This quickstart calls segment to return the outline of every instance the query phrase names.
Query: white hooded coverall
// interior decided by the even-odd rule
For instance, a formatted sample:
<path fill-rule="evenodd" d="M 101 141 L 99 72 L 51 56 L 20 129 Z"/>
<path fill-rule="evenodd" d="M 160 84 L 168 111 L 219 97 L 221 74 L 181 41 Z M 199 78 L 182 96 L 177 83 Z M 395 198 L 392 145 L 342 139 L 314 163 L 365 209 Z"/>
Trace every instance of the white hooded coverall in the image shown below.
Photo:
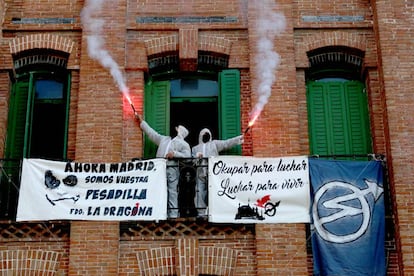
<path fill-rule="evenodd" d="M 218 156 L 221 151 L 232 148 L 232 147 L 243 143 L 243 135 L 238 136 L 224 140 L 212 140 L 212 136 L 210 130 L 205 128 L 200 131 L 199 138 L 199 144 L 192 148 L 192 157 L 197 158 L 207 158 L 213 156 Z M 208 214 L 206 214 L 207 200 L 207 191 L 208 173 L 207 169 L 208 159 L 199 159 L 199 167 L 197 168 L 196 187 L 196 193 L 194 201 L 199 216 L 204 216 Z M 209 137 L 208 142 L 203 142 L 203 137 L 206 133 Z"/>
<path fill-rule="evenodd" d="M 156 154 L 156 157 L 161 158 L 166 158 L 166 155 L 170 152 L 174 153 L 174 158 L 191 158 L 191 150 L 189 144 L 183 139 L 188 136 L 189 131 L 184 127 L 180 125 L 176 128 L 177 132 L 177 136 L 173 138 L 157 133 L 154 129 L 149 126 L 147 122 L 142 121 L 140 125 L 141 129 L 147 134 L 148 138 L 158 146 Z M 178 205 L 178 193 L 179 171 L 178 162 L 175 160 L 169 160 L 167 163 L 167 176 L 168 198 L 168 218 L 176 218 L 179 216 Z"/>

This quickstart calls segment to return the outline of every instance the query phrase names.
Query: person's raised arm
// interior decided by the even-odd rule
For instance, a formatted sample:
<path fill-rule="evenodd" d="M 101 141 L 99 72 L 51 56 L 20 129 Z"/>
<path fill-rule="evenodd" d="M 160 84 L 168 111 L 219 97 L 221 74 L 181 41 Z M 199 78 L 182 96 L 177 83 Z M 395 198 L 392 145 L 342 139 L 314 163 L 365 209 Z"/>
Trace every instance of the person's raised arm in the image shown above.
<path fill-rule="evenodd" d="M 234 146 L 242 144 L 244 141 L 244 136 L 242 135 L 240 135 L 238 136 L 224 140 L 214 140 L 214 141 L 216 144 L 218 152 L 220 152 L 224 150 L 232 148 Z"/>
<path fill-rule="evenodd" d="M 142 117 L 139 113 L 135 112 L 135 117 L 139 123 L 140 127 L 145 134 L 147 134 L 148 138 L 152 141 L 157 145 L 159 145 L 161 141 L 164 136 L 155 131 L 154 129 L 150 127 L 148 123 L 142 119 Z"/>

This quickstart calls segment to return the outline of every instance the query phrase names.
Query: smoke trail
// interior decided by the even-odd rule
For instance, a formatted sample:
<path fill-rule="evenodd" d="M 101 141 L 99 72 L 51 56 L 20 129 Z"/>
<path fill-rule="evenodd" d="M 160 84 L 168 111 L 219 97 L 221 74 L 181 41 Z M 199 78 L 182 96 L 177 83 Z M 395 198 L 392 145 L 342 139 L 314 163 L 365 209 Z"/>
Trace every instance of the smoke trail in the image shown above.
<path fill-rule="evenodd" d="M 276 79 L 275 72 L 280 62 L 280 55 L 273 50 L 275 37 L 281 34 L 286 27 L 285 18 L 283 14 L 273 11 L 275 7 L 274 1 L 266 0 L 262 0 L 263 5 L 256 6 L 258 10 L 257 15 L 256 29 L 258 33 L 257 50 L 255 57 L 255 69 L 258 82 L 257 92 L 256 90 L 257 97 L 257 101 L 251 113 L 251 118 L 249 124 L 250 127 L 258 117 L 267 103 L 271 93 L 272 85 Z"/>
<path fill-rule="evenodd" d="M 128 89 L 122 73 L 118 65 L 107 50 L 105 48 L 105 41 L 102 35 L 105 22 L 103 19 L 93 17 L 102 10 L 102 7 L 105 0 L 86 0 L 85 5 L 81 12 L 81 20 L 84 30 L 88 35 L 86 36 L 87 42 L 87 46 L 88 54 L 91 58 L 96 60 L 105 68 L 109 70 L 120 91 L 127 93 Z"/>

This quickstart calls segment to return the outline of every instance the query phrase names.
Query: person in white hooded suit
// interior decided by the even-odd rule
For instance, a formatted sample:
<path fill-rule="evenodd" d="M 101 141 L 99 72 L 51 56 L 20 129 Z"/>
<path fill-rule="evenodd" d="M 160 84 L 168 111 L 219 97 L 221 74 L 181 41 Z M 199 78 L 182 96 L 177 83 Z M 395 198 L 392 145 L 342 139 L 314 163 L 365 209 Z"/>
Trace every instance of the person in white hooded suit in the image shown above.
<path fill-rule="evenodd" d="M 213 156 L 218 156 L 221 151 L 232 148 L 232 147 L 243 143 L 243 135 L 238 136 L 224 140 L 212 140 L 212 135 L 210 129 L 205 128 L 200 131 L 199 138 L 199 144 L 198 144 L 192 148 L 192 157 L 197 158 L 198 165 L 196 179 L 196 193 L 194 201 L 197 209 L 198 216 L 203 216 L 207 215 L 207 190 L 208 174 L 207 167 L 208 161 L 206 158 Z"/>
<path fill-rule="evenodd" d="M 176 127 L 177 135 L 173 138 L 169 136 L 162 135 L 158 133 L 145 122 L 137 112 L 135 115 L 140 124 L 140 128 L 147 134 L 148 138 L 158 146 L 156 154 L 156 157 L 168 159 L 167 164 L 167 175 L 168 197 L 168 218 L 176 218 L 179 216 L 178 205 L 178 193 L 179 169 L 177 160 L 173 160 L 173 158 L 191 158 L 191 149 L 188 143 L 184 139 L 188 136 L 189 132 L 184 126 L 180 125 Z"/>

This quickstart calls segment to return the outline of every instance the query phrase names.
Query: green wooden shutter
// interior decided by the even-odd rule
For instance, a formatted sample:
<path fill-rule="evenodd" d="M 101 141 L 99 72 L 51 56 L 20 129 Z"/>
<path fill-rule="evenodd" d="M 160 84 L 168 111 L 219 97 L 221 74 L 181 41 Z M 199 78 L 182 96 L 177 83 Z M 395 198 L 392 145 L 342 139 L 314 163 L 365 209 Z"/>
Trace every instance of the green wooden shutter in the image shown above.
<path fill-rule="evenodd" d="M 331 149 L 332 154 L 338 155 L 339 154 L 346 154 L 352 152 L 351 149 L 347 117 L 347 109 L 345 95 L 346 97 L 346 92 L 342 83 L 334 82 L 327 82 L 326 85 L 327 107 L 328 111 L 330 114 L 329 118 L 331 126 L 330 130 L 330 134 L 332 138 L 331 141 L 332 144 Z"/>
<path fill-rule="evenodd" d="M 169 135 L 170 113 L 170 81 L 158 81 L 156 82 L 151 82 L 146 85 L 145 94 L 145 119 L 148 124 L 155 130 L 159 133 L 165 135 Z M 145 136 L 144 137 L 144 158 L 152 158 L 156 156 L 157 146 Z"/>
<path fill-rule="evenodd" d="M 6 157 L 14 159 L 14 158 L 19 159 L 26 157 L 27 152 L 24 151 L 27 147 L 27 136 L 25 140 L 27 130 L 27 126 L 26 121 L 29 115 L 28 108 L 29 104 L 28 100 L 29 94 L 29 81 L 20 81 L 13 84 L 12 91 L 10 98 L 9 112 L 8 123 L 7 135 L 6 148 Z"/>
<path fill-rule="evenodd" d="M 324 91 L 324 85 L 321 83 L 312 82 L 307 86 L 308 92 L 308 114 L 310 146 L 310 154 L 316 154 L 325 155 L 330 154 L 331 137 L 329 136 L 330 130 L 329 110 L 327 108 L 326 99 Z"/>
<path fill-rule="evenodd" d="M 363 84 L 354 80 L 349 82 L 309 82 L 307 86 L 308 95 L 308 106 L 310 142 L 310 148 L 311 154 L 328 155 L 359 154 L 367 154 L 371 151 L 370 142 L 368 115 L 366 96 L 363 92 Z"/>
<path fill-rule="evenodd" d="M 63 160 L 67 158 L 67 145 L 68 139 L 69 123 L 70 103 L 71 80 L 72 80 L 71 74 L 69 72 L 67 79 L 66 88 L 66 96 L 65 115 L 65 124 L 64 135 L 63 140 L 64 138 L 62 153 Z"/>
<path fill-rule="evenodd" d="M 14 219 L 16 212 L 18 196 L 18 187 L 20 184 L 20 165 L 21 159 L 27 155 L 27 135 L 29 123 L 26 123 L 29 113 L 30 101 L 28 101 L 30 88 L 29 81 L 25 80 L 14 83 L 10 94 L 8 120 L 5 156 L 7 159 L 3 164 L 3 173 L 0 173 L 0 210 L 0 216 Z"/>
<path fill-rule="evenodd" d="M 240 72 L 235 69 L 221 71 L 219 75 L 219 84 L 220 88 L 219 99 L 219 121 L 220 139 L 226 139 L 231 138 L 237 136 L 241 134 L 240 111 Z M 230 154 L 241 155 L 241 146 L 239 145 L 221 154 Z"/>
<path fill-rule="evenodd" d="M 350 133 L 350 142 L 353 153 L 358 154 L 363 154 L 368 153 L 372 151 L 371 144 L 372 144 L 370 131 L 369 120 L 367 97 L 364 91 L 363 83 L 358 82 L 354 81 L 352 82 L 348 82 L 345 87 L 347 92 L 348 107 L 349 113 L 348 118 L 350 126 L 349 125 Z"/>

